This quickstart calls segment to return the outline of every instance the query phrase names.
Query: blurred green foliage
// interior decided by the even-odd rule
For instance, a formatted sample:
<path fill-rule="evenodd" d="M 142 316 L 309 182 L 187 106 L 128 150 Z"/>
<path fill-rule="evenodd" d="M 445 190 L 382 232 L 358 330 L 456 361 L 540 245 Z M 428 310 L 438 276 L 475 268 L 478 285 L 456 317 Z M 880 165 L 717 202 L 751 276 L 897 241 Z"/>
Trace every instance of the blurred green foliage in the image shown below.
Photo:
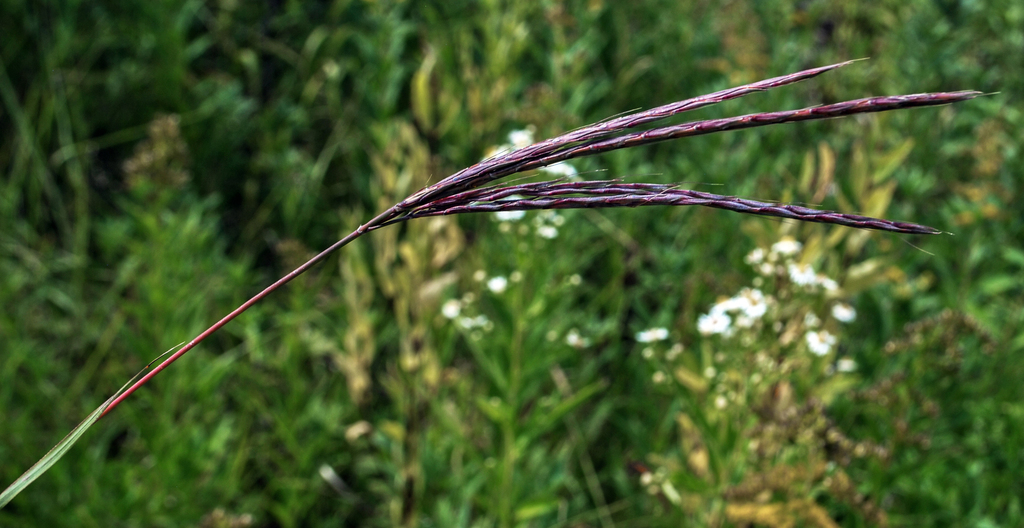
<path fill-rule="evenodd" d="M 789 108 L 880 94 L 969 89 L 1000 93 L 961 105 L 701 137 L 581 160 L 576 168 L 606 176 L 689 182 L 727 194 L 814 203 L 932 225 L 956 234 L 903 241 L 891 235 L 795 225 L 719 212 L 665 208 L 565 212 L 552 239 L 537 236 L 536 223 L 554 227 L 556 218 L 535 213 L 518 222 L 498 222 L 488 216 L 423 220 L 371 234 L 229 325 L 95 426 L 78 447 L 0 513 L 3 526 L 673 526 L 677 525 L 856 526 L 1018 526 L 1024 523 L 1024 291 L 1024 219 L 1014 205 L 1022 180 L 1024 6 L 1014 0 L 839 2 L 383 1 L 1 2 L 0 36 L 0 481 L 6 486 L 152 357 L 202 330 L 249 296 L 379 210 L 424 185 L 478 160 L 511 131 L 533 126 L 541 138 L 611 115 L 840 60 L 872 57 L 819 79 L 697 112 L 704 117 Z M 786 236 L 804 242 L 803 261 L 837 280 L 859 316 L 848 326 L 833 327 L 839 356 L 855 360 L 857 371 L 829 377 L 828 364 L 768 327 L 748 339 L 701 335 L 696 320 L 716 301 L 761 278 L 743 257 Z M 774 287 L 781 321 L 803 321 L 827 301 L 793 292 L 783 281 Z M 791 369 L 751 382 L 759 353 Z M 637 343 L 638 331 L 668 328 L 670 342 Z"/>

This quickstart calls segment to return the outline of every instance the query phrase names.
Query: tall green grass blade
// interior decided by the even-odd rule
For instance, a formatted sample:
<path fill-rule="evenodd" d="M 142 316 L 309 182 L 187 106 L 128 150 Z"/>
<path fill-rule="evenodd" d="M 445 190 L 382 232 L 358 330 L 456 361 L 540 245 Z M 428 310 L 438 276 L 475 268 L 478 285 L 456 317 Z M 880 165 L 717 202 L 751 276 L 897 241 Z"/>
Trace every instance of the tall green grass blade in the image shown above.
<path fill-rule="evenodd" d="M 64 456 L 77 441 L 84 435 L 86 431 L 100 419 L 105 411 L 115 399 L 119 396 L 157 361 L 166 356 L 183 345 L 184 342 L 170 349 L 156 358 L 148 364 L 90 414 L 77 426 L 37 462 L 10 485 L 0 494 L 0 508 L 4 507 L 13 499 Z"/>
<path fill-rule="evenodd" d="M 2 508 L 65 455 L 68 451 L 101 416 L 104 411 L 118 394 L 115 394 L 109 398 L 66 436 L 43 457 L 17 479 L 0 494 L 0 508 Z"/>

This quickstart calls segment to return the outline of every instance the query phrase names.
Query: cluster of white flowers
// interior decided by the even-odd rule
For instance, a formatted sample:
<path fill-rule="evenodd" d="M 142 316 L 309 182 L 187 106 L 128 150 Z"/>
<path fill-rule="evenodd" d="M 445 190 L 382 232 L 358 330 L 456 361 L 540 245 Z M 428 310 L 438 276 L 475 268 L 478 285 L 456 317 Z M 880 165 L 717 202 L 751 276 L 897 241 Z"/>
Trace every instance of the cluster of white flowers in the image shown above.
<path fill-rule="evenodd" d="M 488 331 L 493 330 L 493 323 L 484 315 L 477 315 L 473 317 L 463 315 L 463 309 L 471 305 L 476 296 L 468 292 L 462 299 L 450 299 L 443 303 L 441 308 L 441 312 L 444 317 L 452 321 L 459 327 L 465 330 L 481 329 Z"/>
<path fill-rule="evenodd" d="M 540 212 L 534 219 L 534 223 L 537 235 L 546 239 L 555 239 L 558 235 L 558 227 L 562 226 L 565 221 L 564 217 L 553 211 L 544 210 Z"/>
<path fill-rule="evenodd" d="M 798 261 L 803 247 L 801 243 L 787 236 L 767 249 L 758 247 L 745 256 L 745 261 L 762 275 L 778 277 L 799 288 L 812 292 L 816 291 L 837 292 L 840 286 L 832 279 L 815 271 L 812 265 Z M 713 305 L 708 313 L 699 316 L 697 323 L 698 331 L 705 336 L 718 335 L 730 337 L 740 329 L 751 328 L 767 314 L 769 305 L 775 302 L 773 298 L 762 293 L 759 289 L 745 288 L 737 295 Z M 818 356 L 825 356 L 833 351 L 838 337 L 823 328 L 834 328 L 834 323 L 825 324 L 815 312 L 806 312 L 801 316 L 805 342 L 809 351 Z M 833 302 L 831 306 L 831 318 L 840 323 L 850 323 L 856 319 L 856 310 L 849 304 L 842 302 Z M 833 371 L 848 372 L 856 370 L 856 364 L 851 359 L 839 359 Z M 785 321 L 775 321 L 772 327 L 778 333 L 787 327 Z M 764 283 L 764 278 L 756 278 L 753 283 L 758 286 Z"/>
<path fill-rule="evenodd" d="M 836 291 L 840 287 L 834 280 L 822 274 L 816 272 L 811 264 L 798 262 L 797 257 L 803 247 L 801 243 L 789 237 L 784 237 L 783 239 L 773 244 L 767 252 L 762 248 L 755 248 L 745 257 L 745 261 L 753 267 L 760 274 L 764 276 L 779 275 L 785 274 L 791 282 L 799 286 L 810 289 L 820 287 L 827 291 Z"/>
<path fill-rule="evenodd" d="M 493 330 L 493 323 L 484 315 L 469 316 L 464 313 L 473 303 L 477 296 L 472 292 L 468 292 L 459 299 L 450 299 L 444 302 L 441 307 L 441 314 L 446 318 L 452 321 L 460 328 L 464 330 L 472 330 L 481 329 L 485 331 Z M 503 276 L 494 276 L 489 278 L 484 270 L 476 270 L 472 276 L 473 280 L 479 283 L 483 283 L 487 289 L 496 294 L 501 294 L 507 289 L 510 279 Z M 518 272 L 513 272 L 510 277 L 512 282 L 517 282 L 522 279 L 522 274 Z M 471 336 L 479 338 L 479 332 L 474 332 Z"/>
<path fill-rule="evenodd" d="M 790 280 L 795 284 L 805 288 L 812 289 L 820 287 L 829 292 L 836 292 L 839 288 L 838 283 L 834 280 L 821 273 L 817 273 L 811 265 L 806 263 L 797 263 L 789 262 L 786 268 Z"/>
<path fill-rule="evenodd" d="M 737 328 L 750 328 L 767 313 L 768 305 L 772 300 L 757 289 L 745 288 L 735 296 L 714 305 L 708 313 L 700 316 L 698 320 L 698 331 L 705 336 L 716 334 L 731 335 L 733 331 L 732 325 L 734 316 Z"/>
<path fill-rule="evenodd" d="M 493 323 L 484 315 L 478 315 L 474 317 L 460 317 L 456 319 L 456 324 L 460 327 L 466 330 L 470 330 L 476 328 L 481 328 L 487 331 L 493 330 Z"/>
<path fill-rule="evenodd" d="M 666 340 L 669 336 L 669 333 L 667 329 L 662 327 L 657 327 L 648 329 L 638 332 L 635 336 L 636 341 L 643 343 L 649 343 Z"/>

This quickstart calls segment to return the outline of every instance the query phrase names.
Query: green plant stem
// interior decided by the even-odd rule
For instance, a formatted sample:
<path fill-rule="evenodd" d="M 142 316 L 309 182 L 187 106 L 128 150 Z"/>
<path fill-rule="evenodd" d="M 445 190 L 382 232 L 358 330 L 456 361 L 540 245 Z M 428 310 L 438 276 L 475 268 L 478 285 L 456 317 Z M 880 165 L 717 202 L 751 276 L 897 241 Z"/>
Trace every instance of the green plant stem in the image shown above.
<path fill-rule="evenodd" d="M 503 424 L 503 467 L 500 504 L 501 525 L 506 528 L 512 526 L 515 520 L 513 505 L 515 491 L 514 482 L 515 468 L 518 458 L 516 435 L 516 428 L 517 420 L 521 413 L 520 404 L 520 394 L 522 382 L 523 340 L 526 327 L 526 317 L 516 317 L 513 324 L 514 328 L 509 351 L 509 381 L 506 397 L 506 402 L 509 412 Z M 520 291 L 514 297 L 514 312 L 518 314 L 523 312 L 524 299 Z"/>

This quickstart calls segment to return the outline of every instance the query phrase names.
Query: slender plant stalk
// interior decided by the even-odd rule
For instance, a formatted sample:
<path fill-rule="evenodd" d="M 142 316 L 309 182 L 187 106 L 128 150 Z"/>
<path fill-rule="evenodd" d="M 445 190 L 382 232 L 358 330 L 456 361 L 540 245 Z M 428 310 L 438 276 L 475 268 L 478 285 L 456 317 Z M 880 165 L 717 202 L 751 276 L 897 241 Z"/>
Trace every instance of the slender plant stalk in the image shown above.
<path fill-rule="evenodd" d="M 847 61 L 765 80 L 602 121 L 526 147 L 489 158 L 422 189 L 381 213 L 257 294 L 225 316 L 151 369 L 147 366 L 139 378 L 126 384 L 0 495 L 0 509 L 60 458 L 98 419 L 107 414 L 161 371 L 246 310 L 352 241 L 370 231 L 415 218 L 463 213 L 571 208 L 632 207 L 655 205 L 700 205 L 745 213 L 909 234 L 936 234 L 941 231 L 924 226 L 791 205 L 777 204 L 681 189 L 673 185 L 614 181 L 557 181 L 493 187 L 487 184 L 511 175 L 545 167 L 562 161 L 679 138 L 776 124 L 841 117 L 855 114 L 954 103 L 974 98 L 981 93 L 972 91 L 932 93 L 867 98 L 789 111 L 760 113 L 728 118 L 697 121 L 634 132 L 626 131 L 691 110 L 808 79 L 851 63 Z"/>

